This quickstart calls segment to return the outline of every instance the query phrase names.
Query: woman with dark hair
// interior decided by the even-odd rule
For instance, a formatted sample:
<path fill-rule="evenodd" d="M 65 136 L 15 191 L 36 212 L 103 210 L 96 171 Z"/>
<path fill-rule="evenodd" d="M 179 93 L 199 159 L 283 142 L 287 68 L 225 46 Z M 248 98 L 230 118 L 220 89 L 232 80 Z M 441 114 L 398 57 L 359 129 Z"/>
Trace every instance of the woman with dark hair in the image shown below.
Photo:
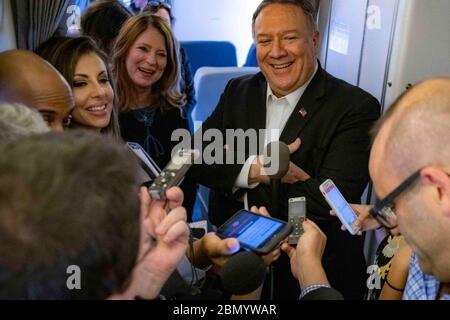
<path fill-rule="evenodd" d="M 140 14 L 127 20 L 117 37 L 114 49 L 113 64 L 113 74 L 117 88 L 117 97 L 120 114 L 119 119 L 122 136 L 125 141 L 136 142 L 143 146 L 156 163 L 163 169 L 170 160 L 172 151 L 178 142 L 172 141 L 172 133 L 178 129 L 188 130 L 188 126 L 184 111 L 185 97 L 180 90 L 180 78 L 179 51 L 178 44 L 170 28 L 161 18 L 147 14 Z M 192 208 L 195 195 L 195 185 L 185 180 L 182 186 L 185 196 L 185 206 L 188 211 Z"/>
<path fill-rule="evenodd" d="M 75 102 L 75 107 L 72 113 L 73 117 L 71 127 L 82 127 L 97 130 L 103 133 L 111 135 L 120 140 L 118 120 L 118 112 L 114 105 L 114 92 L 111 82 L 111 78 L 108 66 L 108 59 L 104 52 L 100 50 L 94 41 L 90 37 L 83 36 L 75 38 L 64 38 L 52 39 L 42 45 L 37 51 L 38 54 L 52 64 L 64 77 L 71 86 Z"/>
<path fill-rule="evenodd" d="M 87 35 L 93 38 L 104 52 L 110 57 L 112 56 L 112 49 L 114 41 L 118 34 L 122 26 L 127 19 L 133 15 L 131 11 L 127 8 L 118 0 L 98 0 L 91 3 L 86 9 L 82 15 L 81 20 L 81 31 L 83 35 Z"/>

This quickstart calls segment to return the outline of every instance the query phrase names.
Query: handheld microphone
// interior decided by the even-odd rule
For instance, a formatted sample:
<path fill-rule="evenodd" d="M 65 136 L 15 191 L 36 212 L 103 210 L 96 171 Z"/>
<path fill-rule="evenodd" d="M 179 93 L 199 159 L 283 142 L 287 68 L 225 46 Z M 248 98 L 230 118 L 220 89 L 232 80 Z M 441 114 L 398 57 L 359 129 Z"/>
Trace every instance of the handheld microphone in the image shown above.
<path fill-rule="evenodd" d="M 268 175 L 271 180 L 271 214 L 275 216 L 279 214 L 278 198 L 279 194 L 279 190 L 281 179 L 287 172 L 289 168 L 290 158 L 290 154 L 288 146 L 284 142 L 280 141 L 271 141 L 266 147 L 265 151 L 265 155 L 267 155 L 269 161 L 265 161 L 264 168 L 270 168 Z"/>
<path fill-rule="evenodd" d="M 263 282 L 266 271 L 266 267 L 261 257 L 253 252 L 249 251 L 242 251 L 230 257 L 221 269 L 219 275 L 222 286 L 224 290 L 232 294 L 241 295 L 247 294 L 257 289 Z"/>

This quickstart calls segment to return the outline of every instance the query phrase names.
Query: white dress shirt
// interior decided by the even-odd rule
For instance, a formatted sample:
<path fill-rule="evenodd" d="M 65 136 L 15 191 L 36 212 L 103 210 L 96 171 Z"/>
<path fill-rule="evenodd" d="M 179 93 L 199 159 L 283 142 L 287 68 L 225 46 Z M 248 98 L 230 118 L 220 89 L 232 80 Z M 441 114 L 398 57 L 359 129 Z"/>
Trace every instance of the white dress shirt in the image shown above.
<path fill-rule="evenodd" d="M 281 134 L 289 118 L 318 69 L 318 65 L 316 62 L 315 70 L 310 78 L 305 84 L 286 96 L 278 98 L 274 95 L 268 83 L 267 85 L 266 108 L 266 118 L 265 145 L 273 141 L 278 141 Z M 235 182 L 233 191 L 236 191 L 240 188 L 252 189 L 258 186 L 260 183 L 255 183 L 250 185 L 247 183 L 251 165 L 257 156 L 253 155 L 248 158 L 242 168 Z M 244 199 L 246 209 L 248 209 L 247 196 L 246 193 Z"/>

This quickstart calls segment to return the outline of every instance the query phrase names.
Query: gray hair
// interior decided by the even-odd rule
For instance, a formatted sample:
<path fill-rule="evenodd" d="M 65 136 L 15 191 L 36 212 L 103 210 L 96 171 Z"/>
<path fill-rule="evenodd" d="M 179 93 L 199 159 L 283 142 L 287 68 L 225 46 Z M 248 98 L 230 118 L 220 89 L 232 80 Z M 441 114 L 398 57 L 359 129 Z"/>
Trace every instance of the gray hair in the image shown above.
<path fill-rule="evenodd" d="M 312 32 L 318 31 L 316 20 L 317 16 L 317 10 L 314 4 L 309 0 L 263 0 L 259 5 L 255 11 L 253 15 L 252 22 L 252 33 L 255 37 L 255 23 L 257 18 L 262 10 L 266 7 L 273 4 L 280 4 L 293 5 L 301 8 L 303 12 L 306 16 Z"/>
<path fill-rule="evenodd" d="M 46 123 L 38 112 L 29 108 L 22 104 L 6 102 L 0 102 L 0 140 L 3 142 L 9 141 L 19 137 L 34 134 L 49 132 L 50 130 Z"/>
<path fill-rule="evenodd" d="M 116 142 L 110 137 L 86 130 L 73 129 L 60 133 L 53 132 L 25 137 L 0 146 L 0 179 L 0 267 L 0 299 L 100 299 L 123 290 L 137 259 L 139 244 L 139 186 L 135 176 L 138 165 L 136 160 L 125 145 Z M 77 265 L 82 271 L 83 290 L 68 290 L 66 269 L 71 265 Z"/>

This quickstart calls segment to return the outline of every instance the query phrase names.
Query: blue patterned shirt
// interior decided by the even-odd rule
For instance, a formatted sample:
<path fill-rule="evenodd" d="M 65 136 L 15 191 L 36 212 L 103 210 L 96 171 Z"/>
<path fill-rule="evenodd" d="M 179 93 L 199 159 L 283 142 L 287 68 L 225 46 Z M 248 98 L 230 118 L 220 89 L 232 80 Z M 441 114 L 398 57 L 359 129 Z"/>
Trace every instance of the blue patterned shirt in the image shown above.
<path fill-rule="evenodd" d="M 417 255 L 413 253 L 410 263 L 409 268 L 409 272 L 407 281 L 405 289 L 403 296 L 403 300 L 436 300 L 438 296 L 440 287 L 440 283 L 434 276 L 423 273 L 420 268 L 418 263 L 418 259 Z M 450 294 L 445 294 L 439 300 L 450 300 Z"/>

